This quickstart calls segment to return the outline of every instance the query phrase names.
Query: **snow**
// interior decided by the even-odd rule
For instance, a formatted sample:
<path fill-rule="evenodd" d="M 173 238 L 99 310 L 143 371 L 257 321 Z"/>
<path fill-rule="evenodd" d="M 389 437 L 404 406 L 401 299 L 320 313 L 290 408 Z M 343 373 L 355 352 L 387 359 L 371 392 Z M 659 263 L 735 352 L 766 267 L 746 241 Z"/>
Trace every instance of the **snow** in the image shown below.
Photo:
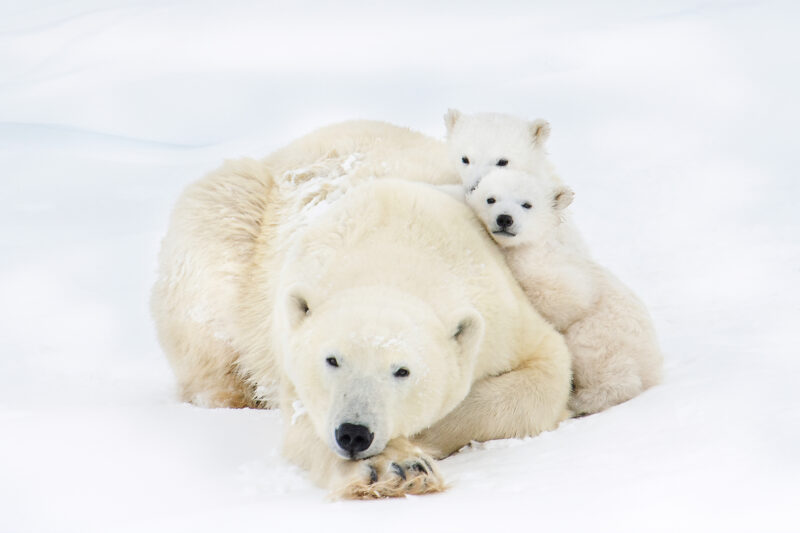
<path fill-rule="evenodd" d="M 304 406 L 301 400 L 297 400 L 293 401 L 292 406 L 293 411 L 291 420 L 291 424 L 294 425 L 298 419 L 302 416 L 307 413 L 307 411 Z"/>
<path fill-rule="evenodd" d="M 303 205 L 293 225 L 282 230 L 288 235 L 293 235 L 297 232 L 328 211 L 331 205 L 347 191 L 351 186 L 352 175 L 356 173 L 364 154 L 356 153 L 349 155 L 338 164 L 334 164 L 329 168 L 322 164 L 312 165 L 311 167 L 291 170 L 284 173 L 281 182 L 284 187 L 291 190 L 286 192 L 292 196 L 298 198 L 298 205 Z"/>
<path fill-rule="evenodd" d="M 797 329 L 800 318 L 800 231 L 797 133 L 800 86 L 796 3 L 775 1 L 555 2 L 434 3 L 412 0 L 392 5 L 362 2 L 157 2 L 153 0 L 3 1 L 0 10 L 0 532 L 269 531 L 435 530 L 450 531 L 800 531 L 800 409 Z M 480 444 L 440 464 L 452 487 L 445 494 L 377 502 L 332 502 L 279 454 L 281 421 L 277 411 L 203 409 L 178 403 L 170 371 L 155 339 L 147 304 L 158 248 L 174 200 L 184 186 L 231 156 L 261 157 L 309 130 L 340 119 L 383 119 L 441 137 L 446 107 L 546 117 L 554 125 L 549 150 L 565 181 L 575 189 L 574 215 L 596 257 L 639 293 L 651 308 L 667 358 L 665 383 L 630 402 L 531 439 Z"/>

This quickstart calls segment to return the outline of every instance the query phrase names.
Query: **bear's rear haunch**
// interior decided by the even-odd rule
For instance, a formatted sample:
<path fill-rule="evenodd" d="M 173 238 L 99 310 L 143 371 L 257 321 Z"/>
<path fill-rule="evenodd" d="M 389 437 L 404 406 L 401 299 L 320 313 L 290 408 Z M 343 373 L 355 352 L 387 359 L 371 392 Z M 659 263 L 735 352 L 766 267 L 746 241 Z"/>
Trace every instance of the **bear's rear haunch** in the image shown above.
<path fill-rule="evenodd" d="M 285 420 L 284 455 L 308 470 L 314 480 L 340 497 L 371 498 L 435 492 L 445 487 L 434 458 L 448 455 L 473 440 L 529 436 L 554 428 L 566 417 L 571 375 L 569 354 L 561 336 L 532 308 L 495 246 L 469 208 L 428 184 L 455 183 L 442 143 L 405 129 L 377 122 L 352 122 L 318 130 L 261 161 L 232 161 L 187 189 L 177 204 L 162 248 L 159 280 L 153 290 L 152 307 L 161 340 L 186 401 L 208 406 L 280 406 Z"/>

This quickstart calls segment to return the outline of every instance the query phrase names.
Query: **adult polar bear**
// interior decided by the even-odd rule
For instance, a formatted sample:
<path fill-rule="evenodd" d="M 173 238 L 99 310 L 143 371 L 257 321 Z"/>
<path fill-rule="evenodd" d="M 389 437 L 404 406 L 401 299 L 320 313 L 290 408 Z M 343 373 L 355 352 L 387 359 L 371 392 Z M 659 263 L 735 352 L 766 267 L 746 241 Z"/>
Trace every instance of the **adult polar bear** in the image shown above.
<path fill-rule="evenodd" d="M 185 401 L 212 406 L 280 405 L 285 421 L 284 454 L 309 471 L 314 481 L 345 497 L 366 498 L 441 491 L 444 485 L 434 461 L 420 446 L 446 456 L 470 441 L 533 435 L 553 428 L 569 414 L 566 407 L 570 389 L 570 359 L 562 338 L 531 306 L 505 264 L 501 254 L 467 206 L 418 181 L 438 184 L 455 182 L 443 145 L 416 132 L 377 122 L 354 122 L 323 128 L 260 161 L 230 162 L 187 189 L 175 208 L 160 258 L 160 276 L 153 289 L 152 308 L 162 344 L 174 369 Z"/>

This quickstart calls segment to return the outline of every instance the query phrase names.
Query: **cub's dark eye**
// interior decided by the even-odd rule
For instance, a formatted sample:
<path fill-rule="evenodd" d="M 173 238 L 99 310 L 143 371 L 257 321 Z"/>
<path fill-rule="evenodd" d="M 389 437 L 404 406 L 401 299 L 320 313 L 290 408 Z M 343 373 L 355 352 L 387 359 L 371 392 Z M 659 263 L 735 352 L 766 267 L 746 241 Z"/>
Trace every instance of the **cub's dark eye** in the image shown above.
<path fill-rule="evenodd" d="M 486 203 L 489 204 L 494 204 L 496 202 L 495 198 L 491 197 L 489 198 L 487 198 Z"/>
<path fill-rule="evenodd" d="M 531 209 L 532 207 L 532 205 L 530 203 L 526 202 L 522 204 L 522 207 L 526 209 Z"/>
<path fill-rule="evenodd" d="M 468 165 L 469 165 L 470 162 L 468 157 L 466 156 L 462 156 L 461 160 L 463 164 Z"/>
<path fill-rule="evenodd" d="M 336 358 L 331 356 L 331 357 L 326 358 L 326 362 L 329 366 L 333 367 L 337 367 L 339 366 L 338 362 Z"/>
<path fill-rule="evenodd" d="M 504 159 L 499 159 L 496 164 L 496 166 L 502 167 L 507 165 L 508 164 L 508 160 Z"/>
<path fill-rule="evenodd" d="M 409 376 L 410 374 L 409 370 L 406 368 L 401 367 L 395 371 L 393 375 L 396 377 L 400 378 L 404 378 Z"/>

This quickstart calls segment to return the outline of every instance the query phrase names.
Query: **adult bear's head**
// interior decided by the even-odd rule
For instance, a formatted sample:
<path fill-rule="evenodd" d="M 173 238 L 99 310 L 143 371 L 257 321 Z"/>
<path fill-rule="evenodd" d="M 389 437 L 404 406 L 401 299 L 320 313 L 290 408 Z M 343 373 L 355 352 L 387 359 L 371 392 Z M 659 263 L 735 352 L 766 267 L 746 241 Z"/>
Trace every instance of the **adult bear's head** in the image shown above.
<path fill-rule="evenodd" d="M 275 310 L 283 315 L 285 339 L 283 361 L 284 371 L 302 402 L 318 435 L 336 453 L 345 458 L 360 459 L 380 453 L 392 438 L 412 435 L 428 427 L 454 408 L 466 395 L 471 385 L 474 366 L 484 327 L 483 318 L 471 307 L 454 310 L 449 317 L 441 320 L 427 303 L 412 295 L 392 287 L 373 285 L 353 287 L 327 294 L 325 299 L 319 299 L 314 290 L 303 284 L 296 284 L 283 293 L 281 309 Z"/>

